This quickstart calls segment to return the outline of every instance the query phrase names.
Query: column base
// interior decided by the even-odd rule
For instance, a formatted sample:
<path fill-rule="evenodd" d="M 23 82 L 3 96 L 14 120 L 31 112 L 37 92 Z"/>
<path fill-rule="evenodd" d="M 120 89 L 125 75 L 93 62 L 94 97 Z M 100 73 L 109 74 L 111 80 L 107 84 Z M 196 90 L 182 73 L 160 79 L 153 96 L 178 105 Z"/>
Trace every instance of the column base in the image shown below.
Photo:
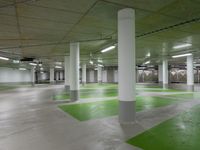
<path fill-rule="evenodd" d="M 35 86 L 35 83 L 33 82 L 30 83 L 32 84 L 30 85 Z"/>
<path fill-rule="evenodd" d="M 51 86 L 52 85 L 56 83 L 54 81 L 50 81 Z"/>
<path fill-rule="evenodd" d="M 168 84 L 163 83 L 163 89 L 168 89 Z"/>
<path fill-rule="evenodd" d="M 193 92 L 194 90 L 194 85 L 187 85 L 187 91 L 189 91 Z"/>
<path fill-rule="evenodd" d="M 70 99 L 71 101 L 75 101 L 79 100 L 79 90 L 70 90 Z"/>
<path fill-rule="evenodd" d="M 102 84 L 102 80 L 101 80 L 97 82 L 100 84 Z"/>
<path fill-rule="evenodd" d="M 85 86 L 86 84 L 86 82 L 82 82 L 82 86 Z"/>
<path fill-rule="evenodd" d="M 135 123 L 136 109 L 136 101 L 119 101 L 119 120 L 120 124 L 131 124 Z"/>
<path fill-rule="evenodd" d="M 68 91 L 70 91 L 70 86 L 69 85 L 65 85 L 65 89 Z"/>

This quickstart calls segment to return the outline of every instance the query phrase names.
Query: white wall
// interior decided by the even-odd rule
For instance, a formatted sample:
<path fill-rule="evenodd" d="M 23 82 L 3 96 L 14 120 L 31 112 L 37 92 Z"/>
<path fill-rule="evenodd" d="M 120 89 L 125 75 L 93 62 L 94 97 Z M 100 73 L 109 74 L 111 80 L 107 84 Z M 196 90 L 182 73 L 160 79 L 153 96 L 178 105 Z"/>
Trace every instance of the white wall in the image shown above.
<path fill-rule="evenodd" d="M 0 83 L 13 82 L 31 82 L 31 72 L 29 70 L 23 71 L 21 71 L 17 69 L 10 68 L 0 67 Z"/>

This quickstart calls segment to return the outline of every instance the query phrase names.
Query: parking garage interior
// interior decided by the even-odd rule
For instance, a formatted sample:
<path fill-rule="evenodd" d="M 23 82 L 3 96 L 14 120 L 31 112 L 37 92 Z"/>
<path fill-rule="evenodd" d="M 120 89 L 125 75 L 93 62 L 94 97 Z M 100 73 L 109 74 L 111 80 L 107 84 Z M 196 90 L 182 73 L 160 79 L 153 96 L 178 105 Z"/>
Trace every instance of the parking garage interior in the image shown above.
<path fill-rule="evenodd" d="M 200 150 L 200 129 L 200 46 L 199 42 L 200 36 L 200 0 L 194 0 L 60 0 L 0 0 L 0 150 L 114 150 Z"/>

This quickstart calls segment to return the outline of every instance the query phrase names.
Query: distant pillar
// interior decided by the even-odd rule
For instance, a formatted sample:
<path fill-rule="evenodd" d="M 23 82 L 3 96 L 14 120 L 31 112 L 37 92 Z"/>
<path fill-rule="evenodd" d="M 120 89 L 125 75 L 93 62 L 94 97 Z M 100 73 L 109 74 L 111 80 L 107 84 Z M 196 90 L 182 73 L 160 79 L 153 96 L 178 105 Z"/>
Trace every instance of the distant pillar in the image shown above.
<path fill-rule="evenodd" d="M 163 61 L 163 89 L 167 89 L 168 87 L 168 60 L 165 58 Z"/>
<path fill-rule="evenodd" d="M 162 86 L 163 78 L 163 66 L 162 65 L 158 65 L 158 81 Z"/>
<path fill-rule="evenodd" d="M 86 64 L 82 64 L 82 85 L 84 86 L 86 83 Z"/>
<path fill-rule="evenodd" d="M 193 62 L 193 55 L 189 55 L 191 56 L 187 56 L 187 87 L 188 91 L 194 91 L 194 77 Z"/>
<path fill-rule="evenodd" d="M 31 69 L 31 83 L 33 87 L 35 84 L 35 68 L 33 66 Z"/>
<path fill-rule="evenodd" d="M 102 83 L 102 67 L 100 66 L 98 66 L 98 70 L 97 74 L 98 78 L 98 83 Z"/>
<path fill-rule="evenodd" d="M 64 68 L 65 70 L 64 69 L 65 75 L 65 87 L 68 92 L 70 89 L 70 57 L 69 56 L 65 56 L 64 60 L 65 58 L 64 66 L 66 67 Z"/>
<path fill-rule="evenodd" d="M 54 68 L 50 68 L 50 84 L 54 84 Z"/>

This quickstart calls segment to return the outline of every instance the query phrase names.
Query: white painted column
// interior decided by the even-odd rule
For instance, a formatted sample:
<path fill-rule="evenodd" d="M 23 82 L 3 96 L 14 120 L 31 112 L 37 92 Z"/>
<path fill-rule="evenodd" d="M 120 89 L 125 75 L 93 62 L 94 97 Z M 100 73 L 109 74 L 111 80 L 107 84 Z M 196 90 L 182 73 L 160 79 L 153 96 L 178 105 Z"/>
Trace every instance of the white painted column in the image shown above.
<path fill-rule="evenodd" d="M 60 71 L 60 80 L 62 81 L 64 77 L 64 75 L 63 71 Z"/>
<path fill-rule="evenodd" d="M 165 57 L 165 59 L 163 59 L 163 88 L 166 89 L 168 88 L 168 61 Z"/>
<path fill-rule="evenodd" d="M 70 99 L 73 101 L 75 101 L 79 99 L 79 56 L 80 58 L 79 53 L 79 43 L 70 43 Z"/>
<path fill-rule="evenodd" d="M 59 72 L 57 70 L 56 75 L 56 81 L 60 80 L 59 79 Z"/>
<path fill-rule="evenodd" d="M 102 83 L 102 68 L 103 67 L 99 66 L 98 67 L 97 73 L 98 83 Z"/>
<path fill-rule="evenodd" d="M 159 83 L 162 83 L 163 81 L 163 66 L 162 65 L 158 65 L 158 79 Z"/>
<path fill-rule="evenodd" d="M 50 84 L 54 84 L 54 68 L 50 68 Z"/>
<path fill-rule="evenodd" d="M 86 64 L 82 64 L 82 85 L 84 86 L 86 83 Z"/>
<path fill-rule="evenodd" d="M 119 93 L 119 119 L 120 123 L 133 123 L 135 120 L 136 104 L 135 99 L 136 92 L 135 83 L 136 85 L 135 78 L 135 67 L 136 69 L 135 62 L 135 12 L 134 10 L 130 8 L 125 8 L 127 9 L 123 9 L 118 12 L 118 61 L 119 79 Z"/>
<path fill-rule="evenodd" d="M 70 57 L 69 56 L 65 56 L 64 59 L 65 60 L 64 63 L 64 68 L 65 70 L 64 69 L 65 77 L 65 86 L 66 90 L 70 90 Z"/>
<path fill-rule="evenodd" d="M 35 67 L 32 67 L 31 70 L 31 81 L 33 87 L 35 84 Z"/>
<path fill-rule="evenodd" d="M 189 91 L 194 91 L 194 77 L 193 62 L 193 55 L 189 55 L 191 56 L 187 56 L 187 86 Z"/>

